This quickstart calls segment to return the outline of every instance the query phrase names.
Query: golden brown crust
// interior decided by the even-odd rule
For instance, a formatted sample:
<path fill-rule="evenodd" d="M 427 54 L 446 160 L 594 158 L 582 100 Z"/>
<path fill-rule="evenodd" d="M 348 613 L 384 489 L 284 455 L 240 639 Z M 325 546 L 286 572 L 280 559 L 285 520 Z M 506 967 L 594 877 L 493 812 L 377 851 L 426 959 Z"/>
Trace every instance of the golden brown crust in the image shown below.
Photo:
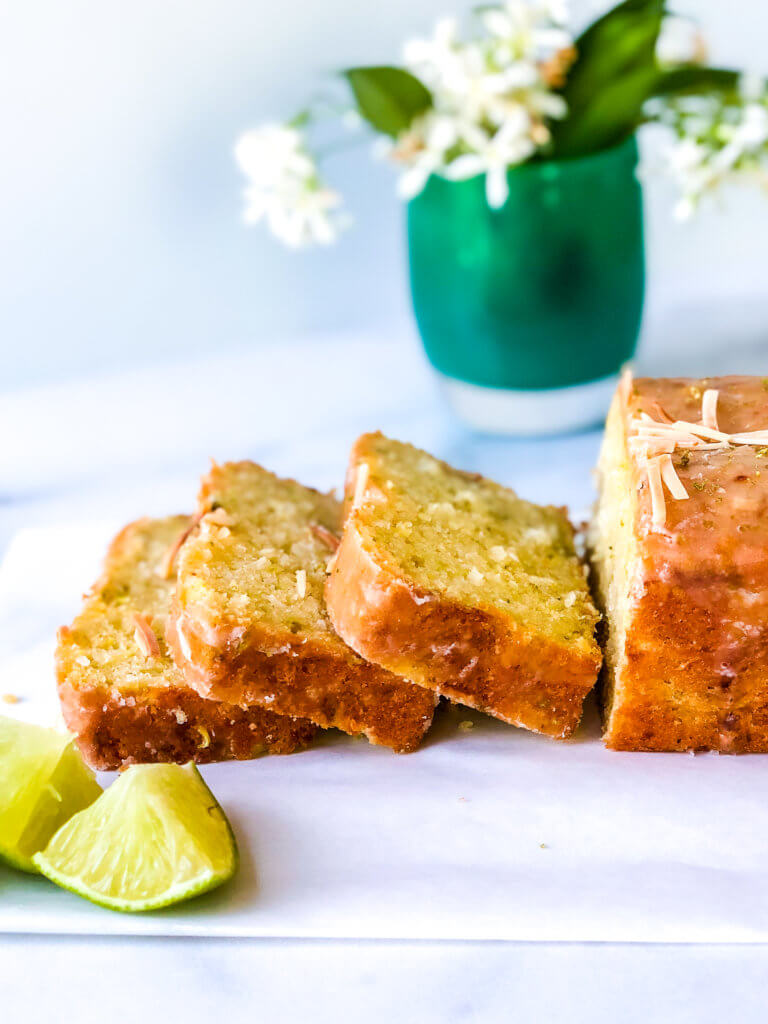
<path fill-rule="evenodd" d="M 643 477 L 641 457 L 627 449 L 629 419 L 641 411 L 661 410 L 673 419 L 700 422 L 703 391 L 719 390 L 718 414 L 722 431 L 737 432 L 768 427 L 768 391 L 760 378 L 731 377 L 715 379 L 635 380 L 632 389 L 621 396 L 619 410 L 628 485 L 635 495 L 631 527 L 634 540 L 632 563 L 621 567 L 627 578 L 625 636 L 606 680 L 606 692 L 611 698 L 606 711 L 605 744 L 612 749 L 656 751 L 715 750 L 724 753 L 768 752 L 768 481 L 766 451 L 747 446 L 672 454 L 675 468 L 690 497 L 681 501 L 667 500 L 666 521 L 660 525 L 651 523 L 650 501 Z"/>
<path fill-rule="evenodd" d="M 354 502 L 349 502 L 343 535 L 326 583 L 326 599 L 334 626 L 350 646 L 368 659 L 453 700 L 484 711 L 504 721 L 559 738 L 570 736 L 580 721 L 584 699 L 594 685 L 600 665 L 600 654 L 596 644 L 584 651 L 527 634 L 492 608 L 472 607 L 416 587 L 401 572 L 385 550 L 370 550 L 356 524 Z M 366 439 L 364 435 L 353 450 L 347 492 L 354 491 L 354 468 Z"/>
<path fill-rule="evenodd" d="M 189 522 L 188 518 L 179 516 L 159 520 L 143 519 L 127 525 L 111 542 L 100 578 L 85 599 L 82 611 L 71 626 L 60 629 L 56 653 L 56 669 L 59 695 L 65 724 L 75 734 L 84 757 L 95 769 L 112 770 L 128 764 L 164 761 L 180 763 L 252 758 L 264 753 L 290 753 L 306 746 L 318 730 L 313 723 L 279 715 L 263 707 L 241 708 L 201 698 L 184 680 L 170 658 L 163 639 L 152 630 L 153 621 L 159 629 L 167 613 L 173 582 L 163 570 L 163 557 Z"/>
<path fill-rule="evenodd" d="M 620 687 L 603 737 L 607 747 L 617 750 L 662 751 L 715 750 L 725 753 L 768 753 L 768 635 L 763 628 L 759 637 L 747 641 L 725 661 L 721 658 L 725 624 L 722 612 L 714 603 L 707 608 L 693 600 L 685 586 L 649 580 L 635 605 L 624 654 L 626 659 L 619 682 Z"/>
<path fill-rule="evenodd" d="M 437 701 L 435 695 L 358 657 L 326 624 L 325 631 L 292 633 L 288 627 L 257 619 L 229 619 L 220 609 L 226 602 L 218 601 L 202 606 L 191 599 L 185 583 L 185 558 L 180 559 L 180 581 L 165 632 L 176 662 L 189 682 L 201 695 L 245 706 L 258 704 L 278 713 L 306 718 L 323 727 L 335 727 L 353 735 L 364 735 L 372 742 L 402 753 L 415 751 L 430 726 Z M 238 515 L 236 503 L 228 500 L 234 474 L 241 482 L 244 475 L 276 485 L 301 486 L 292 481 L 280 481 L 253 464 L 241 463 L 215 467 L 203 483 L 198 500 L 201 512 L 213 504 L 231 519 L 232 530 L 254 533 L 242 512 Z M 325 564 L 331 553 L 327 537 L 317 539 L 318 550 L 322 552 L 319 577 L 321 582 Z M 302 528 L 307 535 L 318 537 L 316 514 L 310 514 Z M 317 583 L 318 597 L 327 624 L 322 595 L 322 582 Z M 192 536 L 190 544 L 206 544 L 206 538 Z M 318 496 L 325 507 L 330 503 L 328 496 Z M 253 574 L 258 572 L 252 552 L 245 552 L 254 562 Z M 314 493 L 305 488 L 303 497 Z M 333 534 L 326 526 L 323 533 Z"/>
<path fill-rule="evenodd" d="M 436 704 L 435 696 L 357 657 L 345 658 L 315 642 L 286 647 L 282 653 L 265 653 L 262 649 L 269 641 L 258 642 L 252 635 L 249 642 L 211 646 L 199 635 L 196 618 L 177 611 L 168 622 L 167 638 L 177 662 L 184 667 L 185 677 L 196 690 L 205 696 L 228 702 L 265 705 L 276 712 L 306 718 L 325 728 L 335 727 L 352 735 L 363 735 L 372 743 L 391 747 L 396 753 L 407 753 L 416 750 L 430 725 Z"/>
<path fill-rule="evenodd" d="M 131 764 L 160 762 L 185 763 L 192 760 L 198 763 L 251 759 L 263 754 L 289 754 L 305 748 L 316 734 L 318 728 L 310 722 L 279 715 L 261 707 L 241 708 L 201 697 L 184 684 L 159 688 L 137 697 L 123 697 L 113 691 L 94 688 L 88 690 L 76 689 L 63 680 L 58 684 L 62 711 L 67 728 L 77 736 L 78 745 L 86 761 L 96 770 L 114 770 Z"/>

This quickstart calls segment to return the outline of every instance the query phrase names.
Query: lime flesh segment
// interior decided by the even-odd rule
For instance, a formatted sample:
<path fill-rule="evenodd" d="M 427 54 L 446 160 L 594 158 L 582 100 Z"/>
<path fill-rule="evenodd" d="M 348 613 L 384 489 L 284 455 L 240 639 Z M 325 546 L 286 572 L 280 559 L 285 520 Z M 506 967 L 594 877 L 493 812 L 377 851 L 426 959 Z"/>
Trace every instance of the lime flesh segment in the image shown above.
<path fill-rule="evenodd" d="M 69 735 L 5 717 L 0 717 L 0 858 L 23 871 L 36 872 L 31 856 L 44 848 L 58 829 L 76 813 L 93 803 L 102 791 Z"/>
<path fill-rule="evenodd" d="M 128 768 L 93 805 L 73 817 L 53 838 L 44 851 L 36 855 L 33 862 L 44 875 L 57 884 L 106 908 L 127 912 L 148 911 L 173 904 L 213 889 L 234 876 L 238 862 L 237 848 L 230 824 L 193 763 L 182 766 L 167 764 L 138 765 Z"/>

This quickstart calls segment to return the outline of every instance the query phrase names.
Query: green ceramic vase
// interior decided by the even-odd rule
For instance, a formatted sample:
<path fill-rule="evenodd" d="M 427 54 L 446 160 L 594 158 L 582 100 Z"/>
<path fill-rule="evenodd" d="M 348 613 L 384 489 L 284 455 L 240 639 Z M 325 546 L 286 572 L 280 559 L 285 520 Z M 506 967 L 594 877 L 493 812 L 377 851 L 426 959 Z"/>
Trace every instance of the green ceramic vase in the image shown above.
<path fill-rule="evenodd" d="M 411 291 L 418 326 L 428 358 L 444 382 L 446 395 L 460 417 L 474 428 L 500 433 L 543 433 L 584 427 L 603 416 L 621 366 L 632 358 L 637 342 L 644 294 L 644 257 L 642 192 L 636 176 L 637 146 L 634 136 L 617 146 L 585 157 L 527 164 L 508 170 L 509 196 L 501 210 L 488 208 L 483 176 L 455 183 L 434 175 L 422 193 L 408 204 L 407 217 Z"/>

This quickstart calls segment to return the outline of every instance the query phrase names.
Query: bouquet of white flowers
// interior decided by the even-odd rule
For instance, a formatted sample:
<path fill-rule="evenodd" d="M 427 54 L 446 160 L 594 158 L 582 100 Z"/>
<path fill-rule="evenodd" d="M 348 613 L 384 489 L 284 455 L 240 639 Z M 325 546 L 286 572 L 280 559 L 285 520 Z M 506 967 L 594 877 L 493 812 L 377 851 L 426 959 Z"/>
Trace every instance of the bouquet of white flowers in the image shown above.
<path fill-rule="evenodd" d="M 456 181 L 484 174 L 488 206 L 500 209 L 508 197 L 508 169 L 522 163 L 583 156 L 622 142 L 647 120 L 659 121 L 673 130 L 676 143 L 671 147 L 669 165 L 683 192 L 679 213 L 690 213 L 704 193 L 728 177 L 745 172 L 768 177 L 768 89 L 763 79 L 743 79 L 737 71 L 706 67 L 703 40 L 690 24 L 666 14 L 664 0 L 624 0 L 575 38 L 569 27 L 565 0 L 510 0 L 477 8 L 466 27 L 453 17 L 439 20 L 430 39 L 413 39 L 404 45 L 402 66 L 357 67 L 342 71 L 353 104 L 342 111 L 344 120 L 365 124 L 381 137 L 376 149 L 400 167 L 399 194 L 406 200 L 418 195 L 432 174 Z M 236 158 L 247 179 L 245 219 L 251 224 L 264 220 L 276 236 L 292 246 L 332 242 L 345 222 L 341 197 L 325 182 L 310 146 L 308 131 L 321 114 L 311 107 L 286 123 L 266 125 L 244 134 L 236 145 Z"/>

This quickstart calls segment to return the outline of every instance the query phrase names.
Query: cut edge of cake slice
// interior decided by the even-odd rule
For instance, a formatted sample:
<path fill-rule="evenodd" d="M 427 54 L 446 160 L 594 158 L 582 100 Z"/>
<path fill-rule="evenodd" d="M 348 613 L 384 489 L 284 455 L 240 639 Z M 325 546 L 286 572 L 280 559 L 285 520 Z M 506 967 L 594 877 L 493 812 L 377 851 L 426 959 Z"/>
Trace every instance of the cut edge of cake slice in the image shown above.
<path fill-rule="evenodd" d="M 574 544 L 573 530 L 563 509 L 531 505 L 510 490 L 474 474 L 459 471 L 413 446 L 373 433 L 361 436 L 352 450 L 347 478 L 344 532 L 326 583 L 326 598 L 333 622 L 340 635 L 363 656 L 457 702 L 474 707 L 507 722 L 559 738 L 569 737 L 580 721 L 584 699 L 596 682 L 602 657 L 594 635 L 598 618 Z"/>
<path fill-rule="evenodd" d="M 606 745 L 622 744 L 615 726 L 614 709 L 626 662 L 626 638 L 631 615 L 630 596 L 639 567 L 639 554 L 637 538 L 633 525 L 637 515 L 637 490 L 632 486 L 621 392 L 616 392 L 609 411 L 596 472 L 599 495 L 588 530 L 588 544 L 592 584 L 602 615 L 601 629 L 604 659 L 600 676 L 599 697 Z"/>
<path fill-rule="evenodd" d="M 203 698 L 188 685 L 170 657 L 164 634 L 174 583 L 174 559 L 180 543 L 190 526 L 189 516 L 170 516 L 159 519 L 144 518 L 127 525 L 111 542 L 102 572 L 72 624 L 59 630 L 56 654 L 56 673 L 63 718 L 89 764 L 100 770 L 113 770 L 131 763 L 209 761 L 253 758 L 264 753 L 290 753 L 304 748 L 318 731 L 311 722 L 278 715 L 261 707 L 243 708 Z"/>
<path fill-rule="evenodd" d="M 198 521 L 179 551 L 177 587 L 167 634 L 178 666 L 201 695 L 240 704 L 260 704 L 285 714 L 296 715 L 403 752 L 415 751 L 430 726 L 437 701 L 436 696 L 360 657 L 334 632 L 324 601 L 326 567 L 337 546 L 342 507 L 336 498 L 274 474 L 250 461 L 214 465 L 202 483 L 198 501 Z"/>

